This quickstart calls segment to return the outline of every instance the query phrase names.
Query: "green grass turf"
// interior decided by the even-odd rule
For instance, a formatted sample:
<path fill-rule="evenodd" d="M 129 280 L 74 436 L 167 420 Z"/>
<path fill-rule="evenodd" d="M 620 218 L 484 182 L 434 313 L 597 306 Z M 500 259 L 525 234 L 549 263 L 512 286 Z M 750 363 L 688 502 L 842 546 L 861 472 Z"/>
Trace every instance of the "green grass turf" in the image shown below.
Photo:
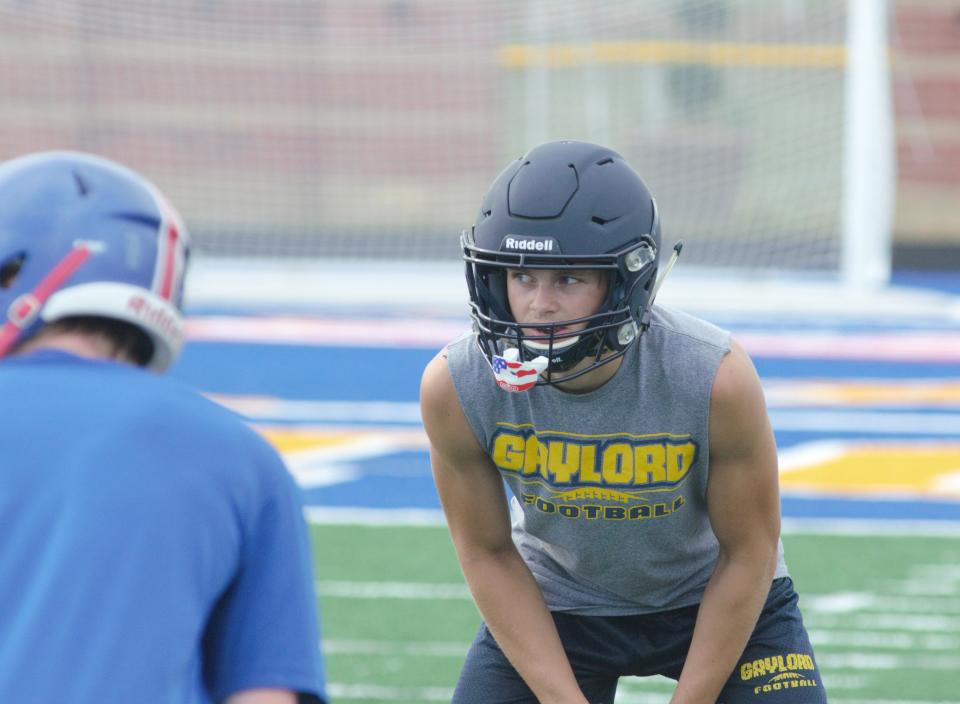
<path fill-rule="evenodd" d="M 923 536 L 850 536 L 785 534 L 786 555 L 832 702 L 917 702 L 960 703 L 960 538 Z M 442 527 L 387 527 L 316 525 L 312 527 L 329 677 L 334 703 L 369 704 L 441 701 L 454 685 L 462 659 L 481 619 L 468 596 L 455 597 L 462 578 L 446 529 Z M 409 588 L 439 586 L 454 598 L 431 598 L 429 590 L 420 598 L 360 598 L 343 594 L 344 584 L 401 583 Z M 660 693 L 666 703 L 669 687 L 661 680 L 625 680 L 622 701 L 649 701 Z M 875 605 L 864 606 L 862 601 L 877 598 Z M 818 645 L 817 633 L 830 637 Z"/>

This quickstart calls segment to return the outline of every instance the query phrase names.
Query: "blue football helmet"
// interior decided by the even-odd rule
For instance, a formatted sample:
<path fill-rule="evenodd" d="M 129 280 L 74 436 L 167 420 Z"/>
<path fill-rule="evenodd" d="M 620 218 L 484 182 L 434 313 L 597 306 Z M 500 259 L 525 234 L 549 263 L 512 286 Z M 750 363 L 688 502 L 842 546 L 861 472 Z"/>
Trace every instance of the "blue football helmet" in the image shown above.
<path fill-rule="evenodd" d="M 495 372 L 506 350 L 516 347 L 523 362 L 545 356 L 549 365 L 536 383 L 542 385 L 573 378 L 620 357 L 648 326 L 660 255 L 660 227 L 656 203 L 641 178 L 616 151 L 594 144 L 572 141 L 559 141 L 539 145 L 508 166 L 493 182 L 483 201 L 474 226 L 461 237 L 473 323 L 480 348 Z M 514 318 L 508 303 L 506 285 L 507 269 L 599 270 L 606 273 L 609 288 L 604 302 L 596 313 L 587 317 L 536 326 L 543 334 L 528 335 Z M 594 363 L 574 374 L 555 378 L 555 373 L 568 371 L 589 356 Z M 574 333 L 561 333 L 561 329 L 585 322 L 586 326 Z"/>
<path fill-rule="evenodd" d="M 43 324 L 74 316 L 95 316 L 125 321 L 143 330 L 152 339 L 154 351 L 147 367 L 163 372 L 175 359 L 183 343 L 182 297 L 184 276 L 189 254 L 189 235 L 176 212 L 154 185 L 126 167 L 97 156 L 75 152 L 42 152 L 0 163 L 0 308 L 6 316 L 0 329 L 0 356 L 6 355 L 14 345 L 36 333 Z"/>

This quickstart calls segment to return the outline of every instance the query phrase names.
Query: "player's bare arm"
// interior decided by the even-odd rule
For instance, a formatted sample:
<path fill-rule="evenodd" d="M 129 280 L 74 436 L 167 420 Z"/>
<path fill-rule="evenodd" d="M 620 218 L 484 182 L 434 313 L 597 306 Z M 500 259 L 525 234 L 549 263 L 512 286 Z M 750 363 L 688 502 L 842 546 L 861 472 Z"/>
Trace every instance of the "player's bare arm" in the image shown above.
<path fill-rule="evenodd" d="M 759 380 L 752 363 L 741 347 L 733 341 L 731 350 L 719 367 L 711 398 L 710 458 L 707 497 L 709 517 L 720 547 L 718 560 L 702 600 L 690 650 L 672 704 L 713 703 L 733 669 L 750 636 L 769 590 L 776 565 L 780 523 L 776 449 Z"/>
<path fill-rule="evenodd" d="M 539 588 L 511 540 L 509 515 L 502 480 L 489 458 L 480 446 L 459 404 L 444 353 L 440 353 L 427 366 L 421 384 L 421 412 L 431 447 L 430 451 L 433 474 L 455 548 L 468 585 L 489 629 L 508 658 L 540 701 L 555 704 L 582 704 L 586 702 L 578 686 Z"/>

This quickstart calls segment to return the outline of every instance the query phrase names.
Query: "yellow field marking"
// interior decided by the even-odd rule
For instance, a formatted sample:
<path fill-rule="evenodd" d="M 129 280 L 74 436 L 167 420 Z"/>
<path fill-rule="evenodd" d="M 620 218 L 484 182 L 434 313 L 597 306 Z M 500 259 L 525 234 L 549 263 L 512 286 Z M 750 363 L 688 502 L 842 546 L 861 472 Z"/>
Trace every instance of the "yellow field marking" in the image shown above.
<path fill-rule="evenodd" d="M 309 430 L 266 428 L 258 427 L 257 429 L 280 453 L 286 453 L 309 449 L 334 447 L 346 444 L 360 437 L 362 433 L 354 432 L 346 433 L 342 431 L 319 432 L 315 430 Z"/>
<path fill-rule="evenodd" d="M 516 69 L 535 67 L 566 68 L 584 65 L 613 64 L 671 64 L 750 67 L 759 68 L 833 69 L 845 67 L 847 50 L 841 45 L 810 44 L 759 44 L 712 42 L 652 41 L 610 41 L 583 43 L 558 43 L 539 45 L 520 44 L 504 46 L 497 51 L 498 62 L 507 68 Z"/>
<path fill-rule="evenodd" d="M 850 442 L 837 444 L 831 451 L 796 455 L 809 458 L 809 463 L 792 464 L 781 473 L 780 481 L 784 491 L 807 491 L 827 493 L 846 493 L 868 496 L 924 495 L 941 498 L 960 498 L 960 443 L 891 444 Z M 427 450 L 427 440 L 421 429 L 378 429 L 374 430 L 326 428 L 291 428 L 258 426 L 257 430 L 282 453 L 295 463 L 297 457 L 328 458 L 333 461 L 382 455 L 412 449 Z"/>
<path fill-rule="evenodd" d="M 326 427 L 291 427 L 257 425 L 253 427 L 262 435 L 282 454 L 290 455 L 328 450 L 335 454 L 338 450 L 361 456 L 369 456 L 413 449 L 427 449 L 428 445 L 425 433 L 420 428 L 373 428 L 369 429 Z"/>
<path fill-rule="evenodd" d="M 768 402 L 776 407 L 819 405 L 840 406 L 907 406 L 960 407 L 960 382 L 934 380 L 930 381 L 900 381 L 840 382 L 821 381 L 807 382 L 771 382 L 765 386 Z"/>
<path fill-rule="evenodd" d="M 784 490 L 806 490 L 877 495 L 919 494 L 943 497 L 960 497 L 960 445 L 948 443 L 917 446 L 906 445 L 852 444 L 841 455 L 803 467 L 796 467 L 781 475 L 781 485 Z"/>

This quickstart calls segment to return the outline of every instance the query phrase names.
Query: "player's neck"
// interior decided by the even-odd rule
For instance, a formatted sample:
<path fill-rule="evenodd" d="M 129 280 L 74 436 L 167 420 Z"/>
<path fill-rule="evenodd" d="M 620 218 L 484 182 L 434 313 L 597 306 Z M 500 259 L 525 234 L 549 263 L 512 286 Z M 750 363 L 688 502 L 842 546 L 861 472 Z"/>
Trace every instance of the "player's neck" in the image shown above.
<path fill-rule="evenodd" d="M 27 340 L 15 350 L 14 354 L 22 355 L 41 350 L 54 350 L 64 352 L 88 359 L 110 361 L 132 362 L 124 354 L 118 354 L 110 340 L 103 336 L 77 332 L 49 332 L 41 330 L 38 334 Z"/>

